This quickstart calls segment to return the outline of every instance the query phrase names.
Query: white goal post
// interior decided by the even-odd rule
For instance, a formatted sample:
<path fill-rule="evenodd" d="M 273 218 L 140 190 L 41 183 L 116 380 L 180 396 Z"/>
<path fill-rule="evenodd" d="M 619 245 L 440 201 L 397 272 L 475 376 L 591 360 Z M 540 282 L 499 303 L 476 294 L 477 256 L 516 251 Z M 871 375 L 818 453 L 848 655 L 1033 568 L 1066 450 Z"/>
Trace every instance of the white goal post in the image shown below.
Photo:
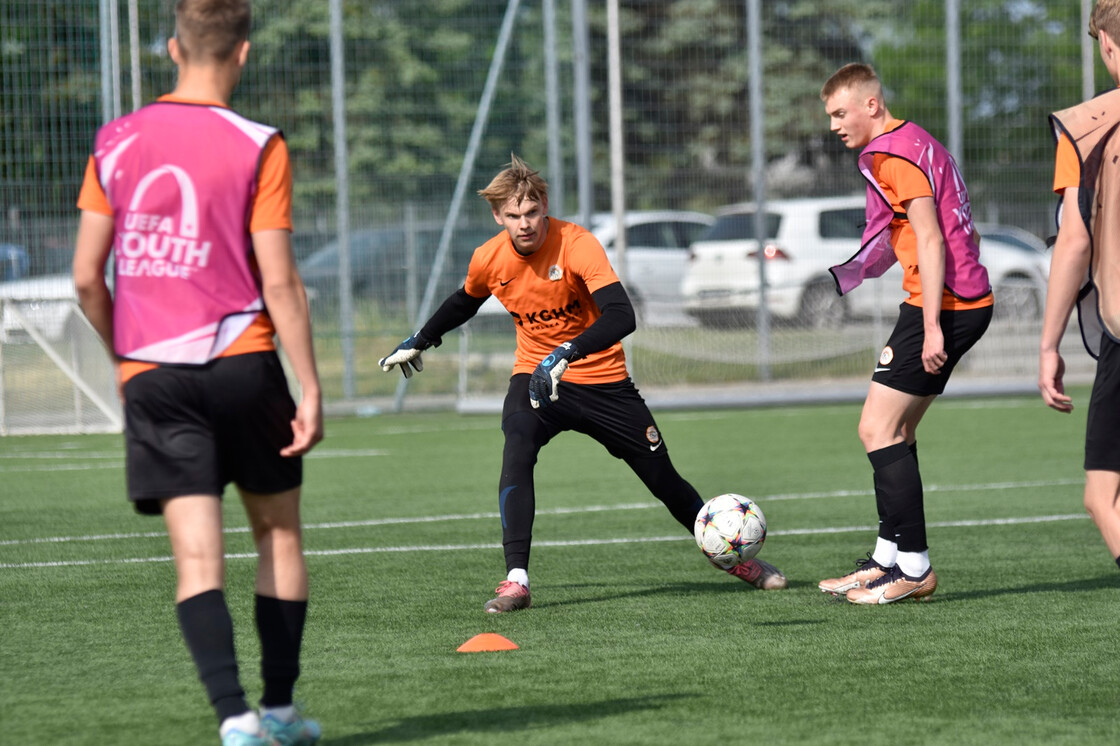
<path fill-rule="evenodd" d="M 0 299 L 0 435 L 65 434 L 121 431 L 123 422 L 113 369 L 100 338 L 82 313 L 73 295 L 72 285 L 68 279 L 56 292 L 7 292 Z M 4 283 L 6 292 L 20 283 Z"/>

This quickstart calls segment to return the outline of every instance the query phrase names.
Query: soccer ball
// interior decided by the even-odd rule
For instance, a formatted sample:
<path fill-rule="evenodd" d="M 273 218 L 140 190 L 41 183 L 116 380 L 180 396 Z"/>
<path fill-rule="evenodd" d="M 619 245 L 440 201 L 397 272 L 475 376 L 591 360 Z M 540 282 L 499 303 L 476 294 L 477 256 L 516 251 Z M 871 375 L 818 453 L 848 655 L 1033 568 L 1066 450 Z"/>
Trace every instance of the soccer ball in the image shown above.
<path fill-rule="evenodd" d="M 763 513 L 754 501 L 741 495 L 729 493 L 712 498 L 699 510 L 694 527 L 694 534 L 697 544 L 706 557 L 722 569 L 728 570 L 754 557 L 761 549 L 766 536 L 766 522 Z"/>

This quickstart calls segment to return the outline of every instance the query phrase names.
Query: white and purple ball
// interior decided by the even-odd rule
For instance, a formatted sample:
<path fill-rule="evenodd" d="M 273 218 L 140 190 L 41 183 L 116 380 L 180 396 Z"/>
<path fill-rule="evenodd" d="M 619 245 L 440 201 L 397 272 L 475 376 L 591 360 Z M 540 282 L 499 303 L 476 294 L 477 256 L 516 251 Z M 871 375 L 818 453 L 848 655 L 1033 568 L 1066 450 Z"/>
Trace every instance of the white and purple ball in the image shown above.
<path fill-rule="evenodd" d="M 730 493 L 717 496 L 706 502 L 697 515 L 694 527 L 694 535 L 698 546 L 708 559 L 723 569 L 730 569 L 754 557 L 761 549 L 766 536 L 766 520 L 758 505 L 749 498 L 737 494 Z"/>

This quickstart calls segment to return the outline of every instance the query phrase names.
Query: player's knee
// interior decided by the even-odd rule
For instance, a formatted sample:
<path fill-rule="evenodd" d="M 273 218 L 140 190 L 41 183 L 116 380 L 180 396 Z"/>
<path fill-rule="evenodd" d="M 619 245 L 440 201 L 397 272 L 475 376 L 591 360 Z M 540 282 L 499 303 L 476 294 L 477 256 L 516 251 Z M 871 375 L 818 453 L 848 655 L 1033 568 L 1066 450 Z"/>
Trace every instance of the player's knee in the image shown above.
<path fill-rule="evenodd" d="M 503 451 L 505 459 L 535 463 L 537 454 L 543 444 L 539 435 L 539 426 L 535 418 L 519 417 L 515 416 L 507 419 L 503 424 L 503 430 L 505 439 Z"/>
<path fill-rule="evenodd" d="M 879 438 L 879 428 L 875 427 L 873 423 L 861 419 L 857 428 L 858 437 L 868 452 L 876 449 Z"/>
<path fill-rule="evenodd" d="M 503 451 L 503 473 L 520 473 L 527 470 L 531 471 L 537 461 L 537 452 L 518 443 L 507 440 L 505 449 Z"/>
<path fill-rule="evenodd" d="M 1114 514 L 1120 514 L 1120 502 L 1115 494 L 1087 489 L 1084 494 L 1083 505 L 1087 512 L 1094 521 L 1099 523 L 1100 520 Z"/>
<path fill-rule="evenodd" d="M 858 425 L 857 430 L 858 436 L 866 451 L 871 452 L 888 446 L 898 441 L 904 431 L 902 427 L 878 418 L 862 417 Z"/>
<path fill-rule="evenodd" d="M 285 556 L 302 556 L 302 535 L 299 526 L 275 526 L 265 527 L 254 527 L 254 539 L 259 551 Z"/>

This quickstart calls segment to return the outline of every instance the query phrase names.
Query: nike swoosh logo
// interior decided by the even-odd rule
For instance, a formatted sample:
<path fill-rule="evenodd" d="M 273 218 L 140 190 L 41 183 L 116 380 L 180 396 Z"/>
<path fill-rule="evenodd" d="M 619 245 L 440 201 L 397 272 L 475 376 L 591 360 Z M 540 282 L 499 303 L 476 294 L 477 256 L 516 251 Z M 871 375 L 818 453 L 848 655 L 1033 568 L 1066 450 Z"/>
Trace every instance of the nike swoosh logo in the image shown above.
<path fill-rule="evenodd" d="M 874 372 L 887 372 L 891 370 L 889 367 L 876 367 Z"/>
<path fill-rule="evenodd" d="M 510 281 L 511 283 L 513 278 L 510 279 L 505 281 L 500 281 L 500 286 L 507 286 Z"/>
<path fill-rule="evenodd" d="M 887 594 L 885 593 L 879 597 L 878 602 L 879 605 L 885 605 L 896 601 L 905 599 L 912 595 L 922 588 L 920 585 L 904 593 L 894 596 L 888 598 Z"/>
<path fill-rule="evenodd" d="M 649 447 L 651 452 L 658 450 L 658 448 L 662 445 L 663 441 L 661 441 L 656 444 Z"/>

